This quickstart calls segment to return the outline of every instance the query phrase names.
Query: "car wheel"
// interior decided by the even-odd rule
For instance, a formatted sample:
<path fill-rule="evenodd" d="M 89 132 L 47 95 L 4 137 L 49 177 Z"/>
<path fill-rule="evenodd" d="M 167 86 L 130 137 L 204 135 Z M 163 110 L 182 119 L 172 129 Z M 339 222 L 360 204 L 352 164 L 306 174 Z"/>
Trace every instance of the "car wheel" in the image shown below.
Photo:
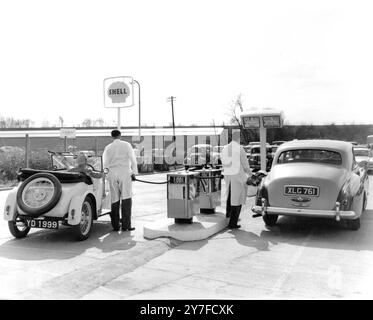
<path fill-rule="evenodd" d="M 264 214 L 262 218 L 263 218 L 263 220 L 267 226 L 274 226 L 276 224 L 278 217 L 278 215 L 274 215 Z"/>
<path fill-rule="evenodd" d="M 49 211 L 55 207 L 61 197 L 62 191 L 61 183 L 59 181 L 53 174 L 47 173 L 38 173 L 29 177 L 22 183 L 17 192 L 17 204 L 22 211 L 34 217 L 37 217 Z"/>
<path fill-rule="evenodd" d="M 31 228 L 28 225 L 26 219 L 22 218 L 21 216 L 17 214 L 14 221 L 8 221 L 8 226 L 11 233 L 15 238 L 22 238 L 26 237 L 29 232 Z"/>
<path fill-rule="evenodd" d="M 356 218 L 358 219 L 350 220 L 346 220 L 347 228 L 350 230 L 358 230 L 360 227 L 360 218 Z"/>
<path fill-rule="evenodd" d="M 81 241 L 87 239 L 89 236 L 91 231 L 93 220 L 93 213 L 94 207 L 91 198 L 87 196 L 83 202 L 81 210 L 81 220 L 79 224 L 74 226 L 75 233 L 77 237 L 77 239 Z"/>

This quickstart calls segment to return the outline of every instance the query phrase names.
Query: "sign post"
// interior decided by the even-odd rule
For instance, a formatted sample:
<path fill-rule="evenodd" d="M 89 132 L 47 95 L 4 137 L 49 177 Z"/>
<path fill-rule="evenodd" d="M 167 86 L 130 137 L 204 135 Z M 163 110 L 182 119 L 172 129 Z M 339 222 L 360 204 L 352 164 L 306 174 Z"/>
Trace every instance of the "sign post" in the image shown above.
<path fill-rule="evenodd" d="M 66 153 L 68 148 L 67 144 L 67 140 L 68 138 L 73 139 L 77 138 L 76 137 L 76 129 L 74 128 L 61 128 L 60 131 L 60 138 L 63 138 L 64 140 L 64 150 Z"/>
<path fill-rule="evenodd" d="M 268 110 L 261 110 L 263 111 L 258 111 L 241 114 L 241 119 L 242 125 L 244 129 L 258 129 L 259 127 L 260 144 L 261 166 L 261 170 L 266 171 L 267 152 L 266 143 L 266 128 L 278 128 L 283 126 L 283 115 L 282 111 Z"/>
<path fill-rule="evenodd" d="M 121 127 L 121 108 L 131 107 L 134 105 L 133 84 L 133 78 L 128 76 L 121 76 L 117 77 L 113 77 L 104 79 L 104 108 L 117 108 L 117 127 L 119 131 Z"/>

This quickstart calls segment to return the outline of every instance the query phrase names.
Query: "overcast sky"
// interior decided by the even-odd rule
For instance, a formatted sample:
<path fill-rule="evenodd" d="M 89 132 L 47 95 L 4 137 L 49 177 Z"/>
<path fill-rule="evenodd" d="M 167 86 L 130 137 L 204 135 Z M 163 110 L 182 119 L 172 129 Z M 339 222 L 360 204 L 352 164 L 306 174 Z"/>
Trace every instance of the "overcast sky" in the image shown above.
<path fill-rule="evenodd" d="M 30 118 L 37 124 L 44 122 L 58 123 L 58 117 L 62 116 L 66 125 L 74 125 L 86 118 L 101 118 L 114 125 L 116 121 L 116 109 L 103 109 L 103 78 L 122 75 L 132 76 L 141 83 L 142 114 L 143 122 L 149 125 L 168 125 L 171 121 L 171 109 L 166 97 L 172 95 L 177 97 L 175 104 L 175 124 L 219 124 L 228 120 L 227 112 L 231 101 L 241 92 L 245 108 L 275 107 L 283 110 L 288 123 L 373 123 L 373 101 L 372 88 L 373 66 L 373 5 L 368 1 L 233 1 L 172 0 L 100 1 L 25 1 L 1 1 L 0 8 L 0 117 Z M 122 126 L 137 125 L 137 107 L 122 110 Z"/>

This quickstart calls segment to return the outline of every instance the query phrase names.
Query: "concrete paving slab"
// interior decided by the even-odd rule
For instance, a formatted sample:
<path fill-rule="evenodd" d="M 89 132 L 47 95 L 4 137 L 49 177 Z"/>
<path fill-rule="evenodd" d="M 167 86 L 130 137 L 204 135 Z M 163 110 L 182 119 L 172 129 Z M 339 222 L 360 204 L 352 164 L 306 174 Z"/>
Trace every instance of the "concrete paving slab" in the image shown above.
<path fill-rule="evenodd" d="M 163 270 L 146 267 L 140 267 L 133 271 L 125 274 L 94 290 L 82 298 L 85 299 L 110 299 L 111 294 L 122 299 L 128 299 L 132 296 L 146 291 L 153 290 L 162 285 L 164 285 L 185 277 L 185 273 L 178 273 L 168 270 Z"/>
<path fill-rule="evenodd" d="M 165 218 L 159 221 L 154 222 L 145 226 L 143 233 L 145 239 L 155 239 L 161 237 L 167 237 L 182 241 L 193 241 L 204 240 L 226 228 L 229 221 L 222 212 L 218 212 L 214 214 L 199 214 L 193 217 L 193 224 L 178 224 L 174 222 L 174 219 Z"/>

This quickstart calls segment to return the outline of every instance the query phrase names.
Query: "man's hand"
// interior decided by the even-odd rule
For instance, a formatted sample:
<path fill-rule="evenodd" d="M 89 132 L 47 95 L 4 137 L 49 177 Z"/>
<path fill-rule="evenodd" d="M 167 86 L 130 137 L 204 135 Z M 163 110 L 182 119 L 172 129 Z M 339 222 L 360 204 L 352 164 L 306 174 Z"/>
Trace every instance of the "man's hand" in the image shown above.
<path fill-rule="evenodd" d="M 136 175 L 134 174 L 131 175 L 131 180 L 134 181 L 136 180 Z"/>
<path fill-rule="evenodd" d="M 93 169 L 91 167 L 87 167 L 86 170 L 86 174 L 88 174 L 88 175 L 92 173 Z"/>

